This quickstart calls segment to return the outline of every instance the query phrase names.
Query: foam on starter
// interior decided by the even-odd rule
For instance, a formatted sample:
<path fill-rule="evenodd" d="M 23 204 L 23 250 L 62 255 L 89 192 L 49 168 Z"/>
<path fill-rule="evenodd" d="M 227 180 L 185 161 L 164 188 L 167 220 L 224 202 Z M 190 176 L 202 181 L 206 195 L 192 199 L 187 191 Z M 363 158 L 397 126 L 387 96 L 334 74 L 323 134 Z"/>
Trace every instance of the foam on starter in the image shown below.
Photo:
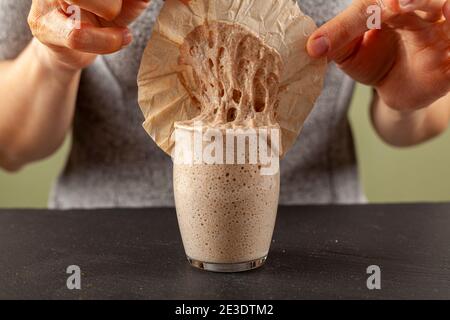
<path fill-rule="evenodd" d="M 186 253 L 191 258 L 201 261 L 213 263 L 237 263 L 255 260 L 266 256 L 269 250 L 276 218 L 280 183 L 280 178 L 279 174 L 268 176 L 260 175 L 258 165 L 174 165 L 174 179 L 175 197 L 179 225 Z"/>

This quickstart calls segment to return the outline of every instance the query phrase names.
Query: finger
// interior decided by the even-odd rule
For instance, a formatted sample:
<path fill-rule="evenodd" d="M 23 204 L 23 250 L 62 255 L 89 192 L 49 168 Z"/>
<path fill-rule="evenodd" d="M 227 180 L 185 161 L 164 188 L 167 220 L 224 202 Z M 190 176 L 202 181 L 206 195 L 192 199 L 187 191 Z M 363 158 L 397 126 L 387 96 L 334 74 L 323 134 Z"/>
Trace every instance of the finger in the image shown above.
<path fill-rule="evenodd" d="M 44 16 L 36 20 L 31 19 L 30 25 L 36 38 L 46 45 L 51 45 L 70 48 L 71 49 L 88 53 L 101 54 L 107 54 L 115 52 L 119 50 L 130 43 L 132 39 L 130 31 L 125 28 L 99 28 L 92 25 L 87 19 L 86 14 L 82 14 L 79 26 L 75 24 L 60 11 L 55 9 Z"/>
<path fill-rule="evenodd" d="M 343 70 L 350 75 L 357 81 L 369 85 L 374 85 L 380 82 L 383 77 L 387 74 L 392 67 L 395 60 L 396 53 L 395 44 L 398 40 L 398 35 L 388 29 L 384 28 L 380 30 L 369 30 L 364 36 L 360 38 L 346 50 L 342 49 L 342 53 L 338 54 L 334 60 L 339 66 Z M 373 61 L 373 53 L 377 52 L 377 59 Z M 370 64 L 370 68 L 365 67 Z"/>
<path fill-rule="evenodd" d="M 69 48 L 79 51 L 96 54 L 108 54 L 116 52 L 132 42 L 132 36 L 130 32 L 127 28 L 110 27 L 102 28 L 89 26 L 79 29 L 72 29 L 72 31 L 65 40 L 65 45 Z"/>
<path fill-rule="evenodd" d="M 432 13 L 435 12 L 442 13 L 442 8 L 446 0 L 398 0 L 399 4 L 399 7 L 402 12 L 410 12 L 418 10 Z"/>
<path fill-rule="evenodd" d="M 368 25 L 368 19 L 371 15 L 370 11 L 379 8 L 381 13 L 381 23 L 399 14 L 395 7 L 395 0 L 385 0 L 386 6 L 382 8 L 379 5 L 377 0 L 359 0 L 353 2 L 346 10 L 333 19 L 329 21 L 313 33 L 308 42 L 307 47 L 309 54 L 313 57 L 333 56 L 333 52 L 335 52 L 341 48 L 346 46 L 369 30 Z"/>
<path fill-rule="evenodd" d="M 445 20 L 443 24 L 443 29 L 449 40 L 450 38 L 450 0 L 447 0 L 443 8 L 443 14 L 445 18 Z"/>
<path fill-rule="evenodd" d="M 79 6 L 80 8 L 90 12 L 108 21 L 112 21 L 120 14 L 122 7 L 122 0 L 65 0 L 66 3 Z M 145 2 L 149 2 L 147 1 L 143 0 Z"/>
<path fill-rule="evenodd" d="M 400 11 L 403 13 L 415 12 L 423 19 L 429 21 L 436 21 L 442 18 L 442 9 L 444 4 L 447 0 L 398 0 Z"/>
<path fill-rule="evenodd" d="M 450 0 L 447 0 L 443 7 L 443 14 L 445 18 L 447 23 L 450 23 Z"/>

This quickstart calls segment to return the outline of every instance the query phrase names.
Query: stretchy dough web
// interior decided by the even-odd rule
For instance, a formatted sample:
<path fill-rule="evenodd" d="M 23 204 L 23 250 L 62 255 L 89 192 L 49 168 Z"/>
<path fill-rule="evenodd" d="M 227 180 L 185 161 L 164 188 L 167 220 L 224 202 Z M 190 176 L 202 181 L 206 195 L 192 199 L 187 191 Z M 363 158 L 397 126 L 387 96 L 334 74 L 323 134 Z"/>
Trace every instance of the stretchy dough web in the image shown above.
<path fill-rule="evenodd" d="M 278 96 L 282 66 L 281 58 L 276 51 L 266 46 L 258 37 L 242 26 L 218 22 L 212 22 L 198 27 L 189 34 L 180 49 L 180 63 L 191 67 L 193 79 L 192 84 L 189 79 L 182 78 L 184 85 L 191 96 L 192 102 L 201 112 L 200 116 L 183 124 L 193 123 L 198 120 L 209 126 L 216 127 L 251 127 L 270 126 L 276 124 L 276 109 L 279 103 Z"/>

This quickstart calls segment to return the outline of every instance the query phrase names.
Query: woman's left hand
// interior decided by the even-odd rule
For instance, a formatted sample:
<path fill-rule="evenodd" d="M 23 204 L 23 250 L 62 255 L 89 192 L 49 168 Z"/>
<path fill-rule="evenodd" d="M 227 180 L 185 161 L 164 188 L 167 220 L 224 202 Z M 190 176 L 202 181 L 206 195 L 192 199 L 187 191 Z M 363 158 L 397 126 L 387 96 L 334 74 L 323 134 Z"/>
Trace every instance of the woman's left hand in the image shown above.
<path fill-rule="evenodd" d="M 344 71 L 357 81 L 375 87 L 382 101 L 391 108 L 402 112 L 412 111 L 426 107 L 448 94 L 450 89 L 450 0 L 355 0 L 348 9 L 318 29 L 310 38 L 308 44 L 308 51 L 311 56 L 316 57 L 326 56 L 337 63 Z M 368 29 L 369 10 L 372 5 L 381 8 L 381 29 Z"/>

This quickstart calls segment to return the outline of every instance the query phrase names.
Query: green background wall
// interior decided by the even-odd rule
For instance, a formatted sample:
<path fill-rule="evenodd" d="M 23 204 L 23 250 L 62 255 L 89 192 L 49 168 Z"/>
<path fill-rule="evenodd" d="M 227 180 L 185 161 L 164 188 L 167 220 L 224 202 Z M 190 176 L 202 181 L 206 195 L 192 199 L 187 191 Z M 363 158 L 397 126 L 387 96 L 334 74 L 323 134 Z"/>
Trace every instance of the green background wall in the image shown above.
<path fill-rule="evenodd" d="M 349 116 L 355 133 L 361 176 L 367 196 L 371 202 L 403 202 L 426 201 L 450 201 L 450 130 L 444 135 L 426 144 L 416 147 L 405 149 L 394 149 L 381 142 L 370 125 L 368 109 L 370 97 L 370 88 L 358 86 Z M 57 154 L 45 161 L 29 166 L 19 173 L 13 175 L 0 171 L 0 207 L 45 207 L 50 187 L 64 163 L 70 144 L 69 139 Z"/>

